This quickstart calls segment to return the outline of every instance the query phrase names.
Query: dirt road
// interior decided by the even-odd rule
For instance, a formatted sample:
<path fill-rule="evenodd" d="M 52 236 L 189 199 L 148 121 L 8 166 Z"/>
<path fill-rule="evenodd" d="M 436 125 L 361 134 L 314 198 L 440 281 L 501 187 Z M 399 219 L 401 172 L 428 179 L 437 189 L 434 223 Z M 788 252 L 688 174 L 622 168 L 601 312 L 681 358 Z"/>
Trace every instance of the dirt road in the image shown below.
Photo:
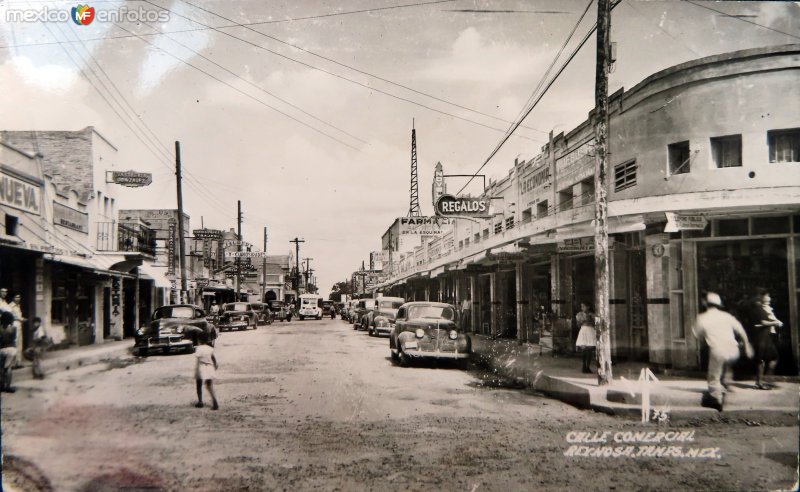
<path fill-rule="evenodd" d="M 671 427 L 645 424 L 582 410 L 510 387 L 475 368 L 465 372 L 445 365 L 401 368 L 390 363 L 387 338 L 375 339 L 337 319 L 273 324 L 254 331 L 221 334 L 216 350 L 220 365 L 216 385 L 222 409 L 196 408 L 192 355 L 154 356 L 127 364 L 99 365 L 54 375 L 45 380 L 21 383 L 16 394 L 2 396 L 4 490 L 184 490 L 431 490 L 502 491 L 543 489 L 770 490 L 791 488 L 797 468 L 798 428 L 792 415 L 757 422 L 728 419 L 678 422 Z M 685 457 L 695 452 L 709 457 Z"/>

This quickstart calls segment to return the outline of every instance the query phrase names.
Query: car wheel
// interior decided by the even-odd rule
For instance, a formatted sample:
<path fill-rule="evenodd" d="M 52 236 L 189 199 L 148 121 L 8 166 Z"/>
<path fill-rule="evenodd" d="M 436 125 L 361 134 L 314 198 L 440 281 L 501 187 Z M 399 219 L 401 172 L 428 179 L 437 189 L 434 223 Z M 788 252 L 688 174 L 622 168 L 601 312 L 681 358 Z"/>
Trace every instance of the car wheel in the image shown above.
<path fill-rule="evenodd" d="M 397 362 L 400 360 L 399 354 L 396 351 L 396 350 L 390 348 L 390 353 L 392 361 Z"/>
<path fill-rule="evenodd" d="M 304 320 L 304 316 L 302 315 L 300 315 L 299 318 L 301 321 Z"/>
<path fill-rule="evenodd" d="M 316 318 L 317 320 L 321 320 L 323 318 L 321 316 L 317 316 Z"/>
<path fill-rule="evenodd" d="M 456 361 L 456 367 L 460 370 L 467 370 L 468 366 L 468 359 L 460 359 Z"/>
<path fill-rule="evenodd" d="M 403 352 L 402 349 L 398 349 L 399 351 L 398 358 L 399 356 L 399 365 L 402 367 L 408 367 L 411 365 L 411 361 L 410 357 Z"/>
<path fill-rule="evenodd" d="M 149 353 L 147 348 L 140 348 L 138 351 L 138 355 L 142 357 L 146 357 L 150 354 Z"/>
<path fill-rule="evenodd" d="M 189 345 L 191 346 L 188 346 L 184 352 L 184 353 L 189 354 L 193 354 L 195 351 L 195 346 L 193 345 Z"/>

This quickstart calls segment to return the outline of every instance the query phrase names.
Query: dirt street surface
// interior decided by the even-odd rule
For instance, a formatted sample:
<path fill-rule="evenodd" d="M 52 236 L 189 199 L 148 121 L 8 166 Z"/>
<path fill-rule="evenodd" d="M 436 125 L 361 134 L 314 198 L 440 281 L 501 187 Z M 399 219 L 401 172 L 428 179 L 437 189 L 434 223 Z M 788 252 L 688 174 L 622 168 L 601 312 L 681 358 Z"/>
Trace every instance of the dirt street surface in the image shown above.
<path fill-rule="evenodd" d="M 465 372 L 443 364 L 401 368 L 390 362 L 387 338 L 374 339 L 338 319 L 274 324 L 254 331 L 223 333 L 215 349 L 220 365 L 216 385 L 222 409 L 196 408 L 193 355 L 152 356 L 129 364 L 99 365 L 54 375 L 43 381 L 21 381 L 15 394 L 2 394 L 4 490 L 104 491 L 109 490 L 455 490 L 459 491 L 574 490 L 787 490 L 796 482 L 798 443 L 797 416 L 775 416 L 761 421 L 721 418 L 677 421 L 661 426 L 580 410 L 542 396 L 511 388 L 475 367 Z"/>

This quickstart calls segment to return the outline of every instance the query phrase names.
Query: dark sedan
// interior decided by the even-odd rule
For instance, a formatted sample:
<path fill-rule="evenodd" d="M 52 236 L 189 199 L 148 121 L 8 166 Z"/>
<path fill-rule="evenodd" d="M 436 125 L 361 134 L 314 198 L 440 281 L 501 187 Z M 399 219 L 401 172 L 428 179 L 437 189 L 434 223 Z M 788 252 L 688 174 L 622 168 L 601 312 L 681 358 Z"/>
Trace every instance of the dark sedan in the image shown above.
<path fill-rule="evenodd" d="M 247 302 L 229 303 L 224 305 L 219 317 L 219 327 L 220 331 L 242 330 L 246 330 L 252 327 L 253 329 L 257 328 L 257 315 L 251 304 Z"/>
<path fill-rule="evenodd" d="M 259 302 L 250 302 L 251 306 L 256 313 L 257 321 L 257 325 L 268 325 L 272 323 L 273 319 L 273 315 L 270 309 L 268 304 Z"/>
<path fill-rule="evenodd" d="M 176 351 L 192 354 L 201 337 L 207 337 L 213 345 L 217 337 L 217 328 L 206 319 L 205 313 L 200 307 L 186 304 L 164 305 L 156 309 L 153 314 L 149 324 L 141 327 L 136 333 L 134 350 L 141 356 L 145 356 L 154 351 L 161 351 L 166 353 Z"/>
<path fill-rule="evenodd" d="M 469 335 L 460 330 L 455 321 L 455 311 L 453 306 L 444 303 L 428 302 L 409 302 L 400 307 L 397 313 L 395 325 L 390 335 L 390 349 L 392 359 L 404 367 L 410 365 L 411 361 L 417 359 L 452 360 L 458 363 L 460 367 L 465 368 L 471 353 L 471 340 Z"/>

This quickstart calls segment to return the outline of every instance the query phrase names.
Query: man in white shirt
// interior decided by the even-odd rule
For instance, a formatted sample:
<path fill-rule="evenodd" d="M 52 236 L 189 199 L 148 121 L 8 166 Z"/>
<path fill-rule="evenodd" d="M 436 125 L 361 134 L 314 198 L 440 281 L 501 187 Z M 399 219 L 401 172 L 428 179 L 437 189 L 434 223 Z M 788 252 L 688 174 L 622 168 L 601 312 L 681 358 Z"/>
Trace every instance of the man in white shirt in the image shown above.
<path fill-rule="evenodd" d="M 747 357 L 752 359 L 753 349 L 741 324 L 735 317 L 724 311 L 720 310 L 722 303 L 720 296 L 710 291 L 706 296 L 707 311 L 698 315 L 693 331 L 694 335 L 700 340 L 701 336 L 709 346 L 709 357 L 707 378 L 709 395 L 712 399 L 711 406 L 722 412 L 723 396 L 723 388 L 728 389 L 730 380 L 725 377 L 731 365 L 739 359 L 739 345 L 735 337 L 740 338 L 744 345 Z"/>

